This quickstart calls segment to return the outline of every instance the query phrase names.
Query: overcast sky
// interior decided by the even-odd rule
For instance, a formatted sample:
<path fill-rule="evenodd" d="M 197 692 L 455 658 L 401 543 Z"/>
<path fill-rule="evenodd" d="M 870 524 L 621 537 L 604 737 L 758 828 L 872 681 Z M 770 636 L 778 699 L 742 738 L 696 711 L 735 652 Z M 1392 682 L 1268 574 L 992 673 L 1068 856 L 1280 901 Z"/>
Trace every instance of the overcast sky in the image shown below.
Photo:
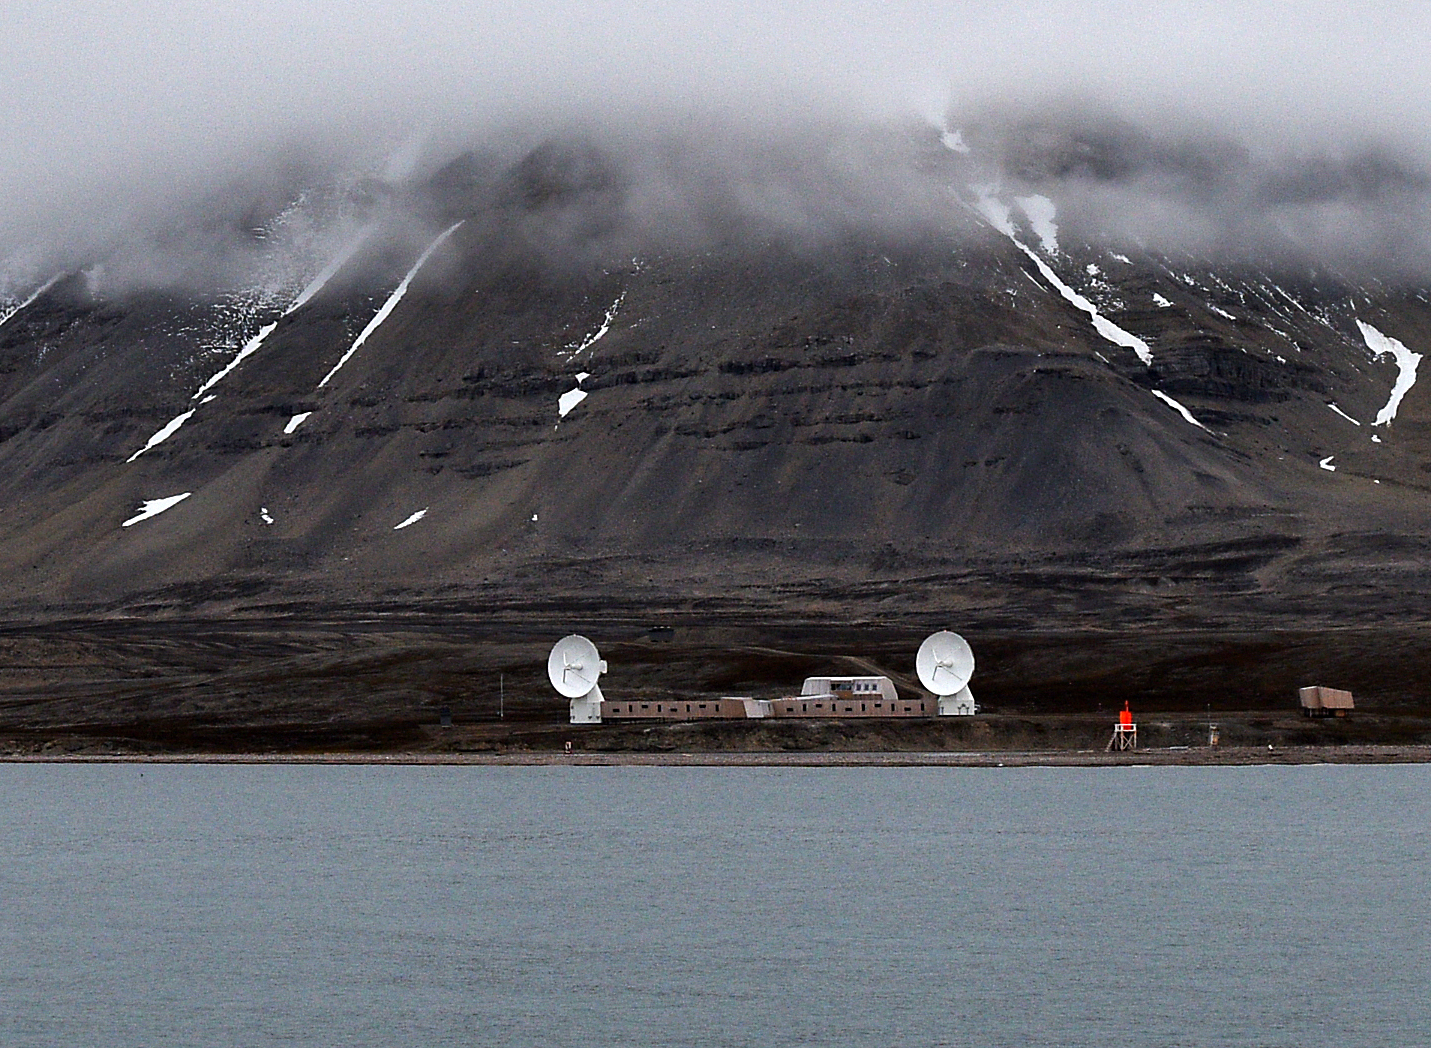
<path fill-rule="evenodd" d="M 140 186 L 175 193 L 264 156 L 280 141 L 300 140 L 337 151 L 391 148 L 381 140 L 425 123 L 482 125 L 534 110 L 557 118 L 635 108 L 728 105 L 738 112 L 887 114 L 906 109 L 969 111 L 995 102 L 1027 105 L 1071 91 L 1112 99 L 1130 115 L 1151 122 L 1178 111 L 1258 145 L 1384 139 L 1420 153 L 1431 130 L 1431 23 L 1425 2 L 1209 0 L 736 0 L 687 5 L 674 0 L 548 0 L 544 3 L 408 0 L 5 0 L 0 63 L 0 231 L 88 206 L 117 213 L 132 205 Z"/>

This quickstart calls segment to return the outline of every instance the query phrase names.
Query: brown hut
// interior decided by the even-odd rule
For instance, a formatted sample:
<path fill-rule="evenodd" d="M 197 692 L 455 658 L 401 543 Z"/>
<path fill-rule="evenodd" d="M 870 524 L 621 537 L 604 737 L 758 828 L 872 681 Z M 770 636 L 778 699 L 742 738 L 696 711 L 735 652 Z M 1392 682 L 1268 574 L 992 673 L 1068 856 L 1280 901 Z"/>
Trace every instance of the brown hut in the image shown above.
<path fill-rule="evenodd" d="M 1317 686 L 1299 688 L 1300 703 L 1304 716 L 1311 717 L 1348 716 L 1353 707 L 1353 697 L 1351 692 L 1333 688 Z"/>

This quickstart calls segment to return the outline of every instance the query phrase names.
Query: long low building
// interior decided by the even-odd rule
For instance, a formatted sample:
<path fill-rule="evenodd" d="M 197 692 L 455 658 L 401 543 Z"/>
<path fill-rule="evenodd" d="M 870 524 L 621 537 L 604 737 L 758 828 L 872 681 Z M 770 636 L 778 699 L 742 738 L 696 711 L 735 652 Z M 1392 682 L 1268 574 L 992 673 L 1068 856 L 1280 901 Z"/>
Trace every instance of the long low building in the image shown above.
<path fill-rule="evenodd" d="M 900 699 L 892 681 L 884 676 L 863 677 L 814 677 L 806 679 L 800 695 L 767 700 L 744 697 L 725 697 L 701 700 L 623 701 L 607 700 L 601 703 L 601 720 L 668 720 L 798 718 L 914 718 L 935 716 L 939 712 L 937 703 L 927 698 Z"/>
<path fill-rule="evenodd" d="M 724 697 L 715 699 L 695 700 L 627 701 L 604 700 L 601 704 L 601 720 L 678 720 L 759 718 L 768 716 L 769 702 L 749 698 Z"/>

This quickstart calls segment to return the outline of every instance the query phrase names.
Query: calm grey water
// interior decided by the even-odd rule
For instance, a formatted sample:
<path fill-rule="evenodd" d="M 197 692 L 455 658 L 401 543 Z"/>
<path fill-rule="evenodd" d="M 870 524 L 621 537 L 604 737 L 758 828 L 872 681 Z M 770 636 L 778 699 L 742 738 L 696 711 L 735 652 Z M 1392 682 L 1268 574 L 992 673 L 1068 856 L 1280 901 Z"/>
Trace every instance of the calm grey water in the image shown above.
<path fill-rule="evenodd" d="M 7 1046 L 513 1045 L 1412 1046 L 1431 1040 L 1431 766 L 1166 769 L 769 769 L 12 765 L 0 767 L 0 1044 Z"/>

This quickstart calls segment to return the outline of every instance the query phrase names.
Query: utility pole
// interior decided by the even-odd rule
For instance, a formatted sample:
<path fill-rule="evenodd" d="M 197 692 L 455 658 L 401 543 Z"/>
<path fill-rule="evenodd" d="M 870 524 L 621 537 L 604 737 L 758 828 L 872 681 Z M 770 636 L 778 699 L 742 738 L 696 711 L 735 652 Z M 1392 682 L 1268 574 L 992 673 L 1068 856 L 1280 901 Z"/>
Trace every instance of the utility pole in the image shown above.
<path fill-rule="evenodd" d="M 499 672 L 499 719 L 504 720 L 504 674 Z"/>

